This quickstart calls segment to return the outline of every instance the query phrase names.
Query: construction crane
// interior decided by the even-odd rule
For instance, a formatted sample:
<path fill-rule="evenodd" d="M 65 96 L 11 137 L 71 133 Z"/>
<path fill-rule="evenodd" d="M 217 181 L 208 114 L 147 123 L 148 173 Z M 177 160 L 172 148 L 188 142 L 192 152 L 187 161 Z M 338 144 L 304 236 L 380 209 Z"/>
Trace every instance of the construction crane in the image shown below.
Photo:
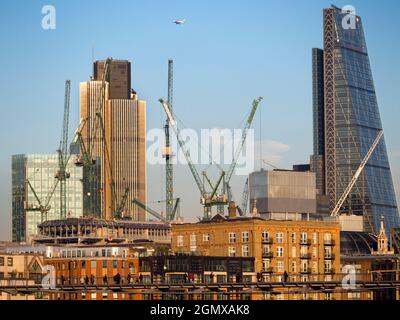
<path fill-rule="evenodd" d="M 276 170 L 278 170 L 280 169 L 276 166 L 268 162 L 263 159 L 262 162 L 267 165 L 271 167 Z"/>
<path fill-rule="evenodd" d="M 378 134 L 374 141 L 369 150 L 363 159 L 355 173 L 350 182 L 339 199 L 331 213 L 331 216 L 334 217 L 338 216 L 342 207 L 342 206 L 352 189 L 362 172 L 371 156 L 378 145 L 382 137 L 384 132 L 383 130 L 379 130 Z"/>
<path fill-rule="evenodd" d="M 256 112 L 259 105 L 263 98 L 259 96 L 259 98 L 253 100 L 252 107 L 244 128 L 242 132 L 242 136 L 231 165 L 226 174 L 225 183 L 227 194 L 228 204 L 232 199 L 232 194 L 230 185 L 230 181 L 237 164 L 237 162 L 241 152 L 242 152 L 243 146 L 246 140 L 248 131 L 250 128 Z"/>
<path fill-rule="evenodd" d="M 174 204 L 171 216 L 171 218 L 167 220 L 171 221 L 174 221 L 176 218 L 180 216 L 180 198 L 174 198 L 172 200 Z M 157 203 L 159 204 L 164 203 L 168 200 L 164 199 L 163 200 L 159 200 L 152 203 Z"/>
<path fill-rule="evenodd" d="M 138 199 L 136 199 L 136 198 L 132 200 L 132 203 L 136 205 L 152 215 L 156 218 L 164 222 L 168 222 L 166 218 L 164 217 L 156 211 L 152 209 L 144 204 Z"/>
<path fill-rule="evenodd" d="M 58 184 L 58 180 L 56 180 L 51 188 L 49 193 L 46 198 L 43 205 L 43 201 L 39 198 L 37 193 L 33 187 L 29 179 L 26 179 L 26 184 L 28 185 L 32 192 L 38 204 L 38 206 L 32 207 L 27 206 L 25 209 L 27 211 L 39 211 L 41 214 L 41 223 L 42 223 L 48 219 L 47 215 L 51 208 L 49 204 L 53 195 Z"/>
<path fill-rule="evenodd" d="M 246 213 L 248 205 L 249 186 L 249 179 L 247 176 L 245 183 L 243 192 L 242 197 L 242 203 L 241 208 L 242 212 Z"/>
<path fill-rule="evenodd" d="M 159 99 L 159 101 L 162 105 L 167 116 L 170 124 L 177 138 L 180 148 L 181 148 L 193 177 L 199 190 L 201 195 L 201 199 L 200 201 L 203 206 L 204 210 L 204 218 L 206 219 L 210 218 L 211 214 L 211 208 L 222 204 L 226 204 L 226 199 L 217 194 L 217 191 L 220 184 L 225 175 L 226 174 L 222 173 L 216 185 L 214 187 L 207 176 L 203 171 L 203 178 L 202 180 L 194 165 L 191 159 L 190 154 L 180 136 L 180 133 L 172 114 L 167 103 L 163 99 Z M 207 192 L 205 186 L 205 180 L 213 187 L 211 192 Z"/>
<path fill-rule="evenodd" d="M 174 205 L 173 203 L 174 199 L 173 190 L 173 167 L 172 160 L 173 154 L 171 145 L 170 130 L 170 125 L 168 117 L 164 126 L 165 136 L 165 149 L 163 155 L 166 161 L 166 187 L 166 214 L 167 220 L 171 221 L 174 219 L 173 214 L 173 209 Z M 171 113 L 173 109 L 173 60 L 168 60 L 168 103 Z"/>
<path fill-rule="evenodd" d="M 68 143 L 69 121 L 70 95 L 71 80 L 67 80 L 65 84 L 64 112 L 63 121 L 62 133 L 59 150 L 57 150 L 58 154 L 58 170 L 55 177 L 59 182 L 60 188 L 60 218 L 65 220 L 66 216 L 66 182 L 70 175 L 66 170 L 69 158 Z"/>
<path fill-rule="evenodd" d="M 126 205 L 130 189 L 129 188 L 125 188 L 125 190 L 120 203 L 118 205 L 115 212 L 115 218 L 123 218 L 123 212 Z"/>

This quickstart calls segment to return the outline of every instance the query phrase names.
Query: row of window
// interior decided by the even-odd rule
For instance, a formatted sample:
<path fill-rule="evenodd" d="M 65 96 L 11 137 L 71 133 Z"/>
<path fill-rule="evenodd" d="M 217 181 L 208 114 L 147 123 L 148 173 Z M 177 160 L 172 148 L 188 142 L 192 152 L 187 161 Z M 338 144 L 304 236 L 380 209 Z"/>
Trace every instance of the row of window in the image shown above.
<path fill-rule="evenodd" d="M 300 267 L 299 270 L 296 260 L 292 260 L 289 265 L 290 267 L 290 272 L 295 273 L 299 271 L 302 273 L 307 273 L 318 274 L 318 265 L 317 261 L 313 261 L 311 265 L 312 267 L 310 271 L 310 263 L 306 260 L 301 260 L 299 267 Z M 272 269 L 271 268 L 271 264 L 270 260 L 266 259 L 265 258 L 262 262 L 262 270 L 263 272 L 267 272 Z M 282 260 L 278 260 L 275 265 L 276 267 L 275 272 L 282 272 L 286 271 L 285 268 L 284 261 Z M 329 260 L 325 260 L 324 263 L 324 273 L 331 273 L 332 271 L 332 262 Z"/>
<path fill-rule="evenodd" d="M 276 243 L 284 243 L 284 232 L 275 232 L 275 239 Z M 242 231 L 241 234 L 241 243 L 249 243 L 249 231 Z M 300 244 L 308 244 L 308 236 L 307 232 L 300 232 Z M 234 232 L 229 232 L 228 237 L 228 243 L 237 243 L 237 234 Z M 268 242 L 272 240 L 269 232 L 263 230 L 262 235 L 262 242 Z M 194 248 L 197 244 L 197 234 L 190 234 L 190 246 Z M 177 247 L 184 247 L 184 235 L 177 235 Z M 324 233 L 324 243 L 332 243 L 332 233 Z M 203 234 L 203 243 L 210 242 L 210 234 L 206 233 L 207 234 Z M 318 234 L 313 232 L 312 237 L 313 244 L 318 244 Z M 292 232 L 290 235 L 291 243 L 296 243 L 296 233 Z"/>
<path fill-rule="evenodd" d="M 86 264 L 87 262 L 86 260 L 82 260 L 80 261 L 75 261 L 63 263 L 57 263 L 55 264 L 56 270 L 68 270 L 69 268 L 73 269 L 77 269 L 78 263 L 81 265 L 81 268 L 86 268 Z M 112 267 L 114 268 L 118 268 L 118 260 L 102 260 L 102 268 L 107 268 L 108 264 L 108 261 L 112 261 Z M 92 269 L 96 269 L 97 265 L 97 261 L 95 260 L 90 260 L 90 268 Z M 126 266 L 126 262 L 125 260 L 121 260 L 121 268 L 125 268 Z"/>
<path fill-rule="evenodd" d="M 127 256 L 127 250 L 122 250 L 122 253 L 111 249 L 102 249 L 100 250 L 90 250 L 92 251 L 86 250 L 62 250 L 59 255 L 63 258 L 67 258 L 88 257 L 110 257 L 115 256 L 121 254 L 123 258 Z"/>
<path fill-rule="evenodd" d="M 13 258 L 11 257 L 7 257 L 7 265 L 8 267 L 12 267 L 13 265 Z M 4 266 L 5 264 L 5 259 L 4 257 L 0 257 L 0 266 Z"/>

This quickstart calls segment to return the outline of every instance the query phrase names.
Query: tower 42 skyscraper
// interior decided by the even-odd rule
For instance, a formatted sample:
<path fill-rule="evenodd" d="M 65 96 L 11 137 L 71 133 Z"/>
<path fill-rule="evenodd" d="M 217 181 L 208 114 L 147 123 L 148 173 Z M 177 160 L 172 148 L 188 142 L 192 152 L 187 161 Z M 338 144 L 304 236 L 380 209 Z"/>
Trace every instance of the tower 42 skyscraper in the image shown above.
<path fill-rule="evenodd" d="M 314 154 L 312 158 L 312 166 L 317 176 L 317 187 L 321 196 L 326 196 L 331 211 L 349 183 L 351 179 L 382 127 L 362 24 L 361 18 L 350 12 L 333 6 L 323 11 L 324 43 L 324 49 L 313 49 L 313 102 L 314 124 Z M 379 230 L 380 216 L 384 216 L 387 229 L 398 226 L 400 221 L 386 148 L 385 140 L 382 138 L 344 204 L 341 210 L 341 214 L 352 214 L 364 216 L 364 231 L 374 232 Z"/>

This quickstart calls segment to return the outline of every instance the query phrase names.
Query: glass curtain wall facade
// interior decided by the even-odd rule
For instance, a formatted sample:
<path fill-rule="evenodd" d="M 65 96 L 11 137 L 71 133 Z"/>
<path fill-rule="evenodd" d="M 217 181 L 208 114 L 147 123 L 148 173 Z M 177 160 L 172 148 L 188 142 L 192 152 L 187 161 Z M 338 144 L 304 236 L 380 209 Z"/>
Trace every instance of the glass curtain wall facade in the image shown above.
<path fill-rule="evenodd" d="M 42 222 L 42 215 L 39 209 L 39 204 L 32 189 L 27 184 L 28 179 L 43 205 L 49 203 L 50 209 L 43 219 L 44 220 L 55 220 L 60 219 L 60 191 L 58 183 L 51 197 L 48 197 L 56 182 L 55 175 L 58 169 L 58 154 L 43 155 L 33 154 L 31 155 L 16 155 L 12 157 L 12 222 L 13 230 L 12 235 L 13 241 L 20 242 L 31 242 L 33 236 L 37 235 L 37 226 Z M 67 217 L 83 217 L 83 188 L 82 184 L 83 174 L 83 169 L 74 165 L 73 161 L 70 161 L 67 167 L 70 177 L 67 181 Z"/>
<path fill-rule="evenodd" d="M 330 210 L 335 206 L 382 127 L 361 18 L 357 16 L 351 16 L 337 7 L 324 9 L 324 39 L 323 62 L 321 59 L 322 49 L 313 49 L 314 151 L 313 161 L 319 157 L 324 161 L 319 170 L 314 169 L 317 175 L 317 181 L 324 181 L 325 193 L 328 198 Z M 384 216 L 387 230 L 398 226 L 400 221 L 385 142 L 383 137 L 346 200 L 341 210 L 342 214 L 364 215 L 364 231 L 373 232 L 379 231 L 380 217 Z M 345 22 L 353 18 L 355 22 L 355 29 Z M 323 92 L 323 107 L 321 107 L 321 92 Z M 320 76 L 322 69 L 324 77 L 322 82 Z"/>

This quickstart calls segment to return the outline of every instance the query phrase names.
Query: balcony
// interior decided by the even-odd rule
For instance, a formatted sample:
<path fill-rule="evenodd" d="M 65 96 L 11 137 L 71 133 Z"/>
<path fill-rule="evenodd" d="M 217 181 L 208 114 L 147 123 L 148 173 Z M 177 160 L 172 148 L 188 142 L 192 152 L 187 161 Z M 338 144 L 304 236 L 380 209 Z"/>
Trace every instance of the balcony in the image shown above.
<path fill-rule="evenodd" d="M 300 273 L 303 274 L 310 274 L 311 272 L 311 268 L 301 268 Z"/>
<path fill-rule="evenodd" d="M 266 267 L 268 268 L 263 268 L 262 271 L 262 273 L 273 273 L 273 268 L 271 267 Z"/>
<path fill-rule="evenodd" d="M 300 255 L 300 259 L 311 259 L 311 254 L 309 253 L 301 253 Z"/>
<path fill-rule="evenodd" d="M 265 244 L 272 244 L 273 242 L 272 238 L 262 238 L 262 243 Z"/>
<path fill-rule="evenodd" d="M 263 252 L 262 254 L 262 258 L 273 258 L 273 252 Z"/>
<path fill-rule="evenodd" d="M 311 245 L 311 240 L 309 239 L 300 239 L 300 245 Z"/>
<path fill-rule="evenodd" d="M 334 260 L 335 258 L 335 256 L 332 252 L 331 254 L 325 255 L 324 254 L 324 259 L 327 260 Z"/>
<path fill-rule="evenodd" d="M 334 246 L 335 244 L 335 240 L 329 239 L 331 240 L 324 240 L 324 245 L 327 246 Z"/>
<path fill-rule="evenodd" d="M 326 269 L 324 270 L 324 274 L 334 274 L 335 273 L 335 269 L 333 268 L 329 268 L 331 269 Z"/>

